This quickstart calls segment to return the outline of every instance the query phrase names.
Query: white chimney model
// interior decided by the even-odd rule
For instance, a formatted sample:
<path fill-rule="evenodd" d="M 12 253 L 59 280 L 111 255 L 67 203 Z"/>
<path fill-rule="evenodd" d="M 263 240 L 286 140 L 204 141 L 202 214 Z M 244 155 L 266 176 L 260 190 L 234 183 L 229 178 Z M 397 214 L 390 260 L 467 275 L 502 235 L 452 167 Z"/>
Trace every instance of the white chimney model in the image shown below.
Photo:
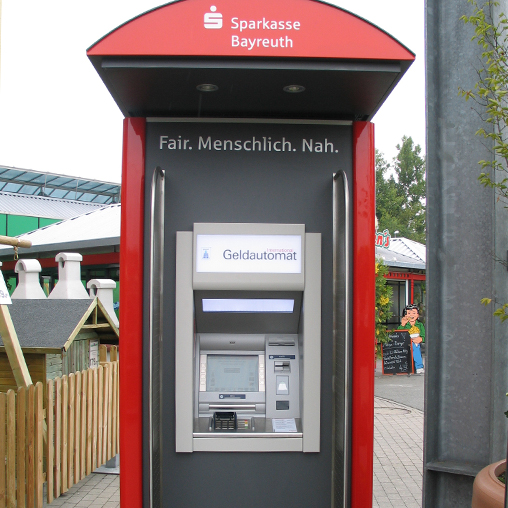
<path fill-rule="evenodd" d="M 98 297 L 114 324 L 118 327 L 119 323 L 118 319 L 114 310 L 113 301 L 113 291 L 116 287 L 115 281 L 111 279 L 92 279 L 87 284 L 91 298 Z"/>
<path fill-rule="evenodd" d="M 38 260 L 34 259 L 22 259 L 17 262 L 15 266 L 15 272 L 18 273 L 18 283 L 14 291 L 11 296 L 11 299 L 46 299 L 46 295 L 41 287 L 39 279 L 39 274 L 42 269 Z"/>
<path fill-rule="evenodd" d="M 81 255 L 76 253 L 59 253 L 55 258 L 58 264 L 58 282 L 48 297 L 48 299 L 88 299 L 89 296 L 81 281 L 81 274 L 80 263 L 83 259 Z"/>

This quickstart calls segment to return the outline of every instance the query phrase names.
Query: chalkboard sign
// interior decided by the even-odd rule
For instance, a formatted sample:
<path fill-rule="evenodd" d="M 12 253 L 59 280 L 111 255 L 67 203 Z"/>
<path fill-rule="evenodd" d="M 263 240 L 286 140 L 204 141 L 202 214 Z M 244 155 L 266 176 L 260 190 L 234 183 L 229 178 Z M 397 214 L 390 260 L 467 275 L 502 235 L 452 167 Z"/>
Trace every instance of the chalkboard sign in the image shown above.
<path fill-rule="evenodd" d="M 408 330 L 396 330 L 388 332 L 389 341 L 383 344 L 382 345 L 383 374 L 389 375 L 398 374 L 409 374 L 414 373 L 413 366 L 413 360 L 411 338 Z"/>

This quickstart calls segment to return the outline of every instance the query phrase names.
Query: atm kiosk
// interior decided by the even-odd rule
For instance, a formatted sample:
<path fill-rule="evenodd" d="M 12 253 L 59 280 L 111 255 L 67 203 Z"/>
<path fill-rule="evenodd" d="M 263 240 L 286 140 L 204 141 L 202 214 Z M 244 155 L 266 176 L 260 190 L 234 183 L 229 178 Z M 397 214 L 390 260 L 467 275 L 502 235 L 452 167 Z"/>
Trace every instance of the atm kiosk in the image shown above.
<path fill-rule="evenodd" d="M 367 507 L 372 505 L 375 288 L 375 161 L 373 116 L 413 61 L 415 55 L 381 29 L 347 11 L 316 0 L 260 0 L 256 2 L 181 0 L 153 9 L 115 29 L 89 48 L 87 54 L 124 116 L 120 285 L 121 362 L 120 381 L 121 508 L 170 507 L 174 508 L 240 506 Z"/>
<path fill-rule="evenodd" d="M 178 232 L 176 247 L 176 313 L 177 319 L 175 337 L 176 386 L 180 387 L 176 394 L 176 452 L 211 451 L 286 451 L 319 452 L 320 439 L 321 324 L 321 234 L 305 233 L 305 225 L 273 224 L 210 224 L 196 223 L 192 232 Z"/>

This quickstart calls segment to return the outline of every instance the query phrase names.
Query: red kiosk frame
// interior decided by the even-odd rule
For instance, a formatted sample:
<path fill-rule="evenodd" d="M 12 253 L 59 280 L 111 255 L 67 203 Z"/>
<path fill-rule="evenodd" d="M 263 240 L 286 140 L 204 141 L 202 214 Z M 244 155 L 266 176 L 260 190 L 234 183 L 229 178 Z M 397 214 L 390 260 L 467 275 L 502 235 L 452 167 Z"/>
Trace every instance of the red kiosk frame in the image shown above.
<path fill-rule="evenodd" d="M 120 373 L 121 508 L 140 508 L 143 504 L 143 314 L 145 219 L 146 117 L 196 118 L 203 117 L 345 120 L 352 121 L 353 183 L 353 321 L 350 506 L 367 508 L 372 502 L 373 438 L 374 359 L 371 353 L 374 334 L 375 277 L 374 272 L 375 171 L 374 126 L 370 120 L 413 61 L 414 54 L 376 26 L 342 9 L 314 0 L 292 0 L 249 2 L 222 0 L 214 5 L 205 0 L 181 0 L 149 11 L 117 28 L 89 48 L 87 54 L 124 115 L 121 244 L 120 254 L 122 367 Z M 229 86 L 231 91 L 211 100 L 208 95 L 197 100 L 194 88 L 189 92 L 187 80 L 189 75 L 195 83 L 238 83 L 237 87 Z M 277 103 L 270 95 L 278 84 L 295 85 L 303 82 L 306 91 L 300 94 L 287 94 Z M 254 89 L 256 100 L 245 100 Z"/>

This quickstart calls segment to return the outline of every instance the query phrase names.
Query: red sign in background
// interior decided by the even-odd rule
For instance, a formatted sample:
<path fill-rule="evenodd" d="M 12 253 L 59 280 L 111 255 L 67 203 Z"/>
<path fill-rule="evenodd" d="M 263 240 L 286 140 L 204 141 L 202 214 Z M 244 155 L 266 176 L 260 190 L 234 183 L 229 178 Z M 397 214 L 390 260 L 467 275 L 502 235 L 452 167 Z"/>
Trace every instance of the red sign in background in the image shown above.
<path fill-rule="evenodd" d="M 283 57 L 359 59 L 380 60 L 414 60 L 414 54 L 381 29 L 345 10 L 314 0 L 264 0 L 255 2 L 243 0 L 181 0 L 145 13 L 121 26 L 94 44 L 88 51 L 88 56 L 150 56 L 190 56 Z"/>

